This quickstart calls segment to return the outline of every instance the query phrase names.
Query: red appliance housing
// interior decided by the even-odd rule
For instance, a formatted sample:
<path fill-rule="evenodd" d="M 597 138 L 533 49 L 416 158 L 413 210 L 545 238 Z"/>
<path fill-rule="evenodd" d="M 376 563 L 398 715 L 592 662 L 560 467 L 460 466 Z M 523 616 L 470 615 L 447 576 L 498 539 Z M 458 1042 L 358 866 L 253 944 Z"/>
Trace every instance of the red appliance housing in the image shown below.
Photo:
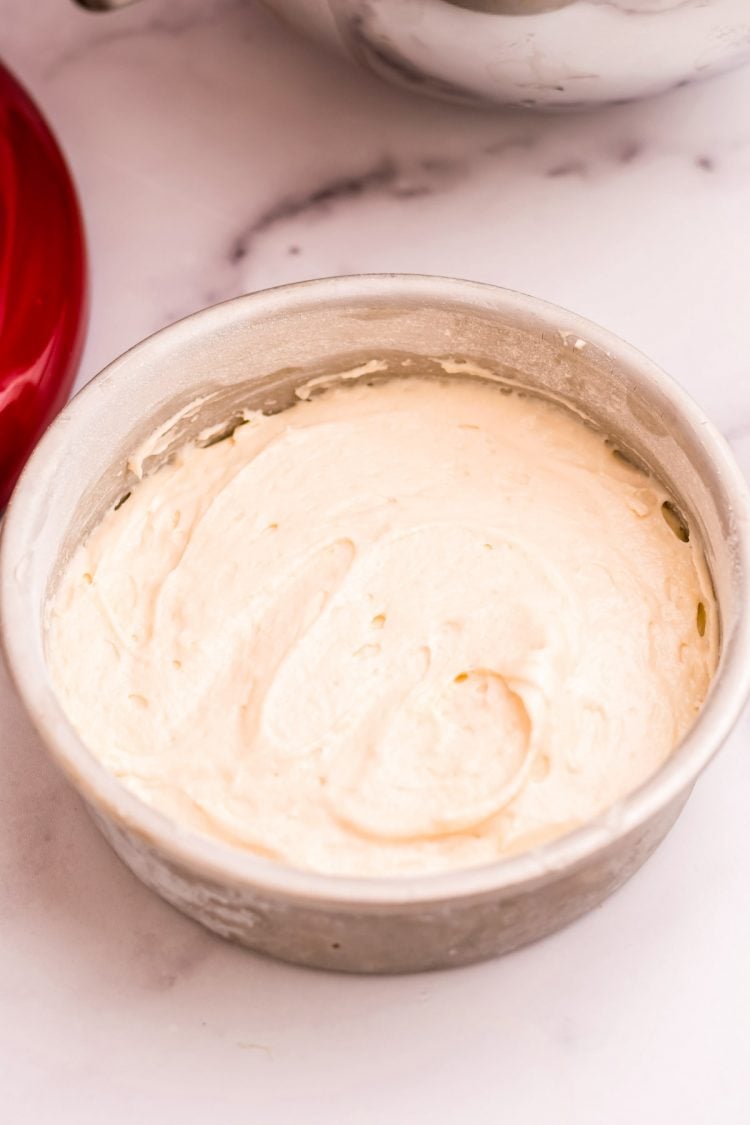
<path fill-rule="evenodd" d="M 33 446 L 66 399 L 76 372 L 84 338 L 87 304 L 86 254 L 81 216 L 72 180 L 52 133 L 32 101 L 7 70 L 0 66 L 0 512 L 4 508 L 16 479 Z"/>

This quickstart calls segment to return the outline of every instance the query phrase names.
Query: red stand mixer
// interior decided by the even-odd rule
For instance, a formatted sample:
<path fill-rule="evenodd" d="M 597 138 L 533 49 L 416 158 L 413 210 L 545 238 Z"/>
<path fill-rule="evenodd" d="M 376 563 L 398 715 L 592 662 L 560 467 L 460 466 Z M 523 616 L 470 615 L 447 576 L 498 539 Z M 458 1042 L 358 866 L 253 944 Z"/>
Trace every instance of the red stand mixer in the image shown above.
<path fill-rule="evenodd" d="M 0 66 L 0 513 L 5 506 L 18 474 L 41 433 L 64 403 L 71 388 L 82 349 L 86 316 L 86 259 L 80 210 L 70 175 L 52 133 L 32 101 L 7 70 Z"/>

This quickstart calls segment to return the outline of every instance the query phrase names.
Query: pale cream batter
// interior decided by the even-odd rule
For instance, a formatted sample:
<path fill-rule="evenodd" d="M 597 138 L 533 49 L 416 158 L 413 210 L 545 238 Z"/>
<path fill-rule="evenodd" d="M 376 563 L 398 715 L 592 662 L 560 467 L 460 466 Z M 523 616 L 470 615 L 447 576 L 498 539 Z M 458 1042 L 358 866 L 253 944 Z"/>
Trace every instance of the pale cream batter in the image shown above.
<path fill-rule="evenodd" d="M 652 775 L 689 728 L 708 690 L 718 651 L 716 611 L 699 545 L 689 539 L 663 488 L 617 455 L 603 437 L 560 408 L 474 380 L 407 380 L 330 390 L 275 416 L 252 415 L 231 437 L 207 448 L 187 447 L 173 462 L 136 486 L 127 501 L 109 514 L 73 557 L 50 609 L 48 652 L 53 677 L 64 707 L 87 745 L 128 787 L 176 821 L 260 855 L 325 872 L 376 875 L 435 871 L 489 861 L 539 844 L 584 822 Z"/>

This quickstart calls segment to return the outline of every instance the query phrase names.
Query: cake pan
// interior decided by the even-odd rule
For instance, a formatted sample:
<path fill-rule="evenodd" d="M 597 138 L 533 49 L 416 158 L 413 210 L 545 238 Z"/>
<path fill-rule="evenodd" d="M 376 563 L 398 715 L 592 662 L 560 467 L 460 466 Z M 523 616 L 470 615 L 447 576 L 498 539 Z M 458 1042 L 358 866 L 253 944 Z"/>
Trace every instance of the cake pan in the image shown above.
<path fill-rule="evenodd" d="M 523 295 L 469 282 L 427 277 L 381 275 L 320 280 L 241 297 L 195 314 L 157 333 L 115 361 L 78 394 L 48 430 L 22 473 L 5 518 L 0 557 L 0 601 L 4 645 L 12 677 L 44 744 L 82 797 L 103 835 L 137 876 L 170 903 L 221 935 L 259 951 L 310 966 L 364 972 L 402 972 L 458 965 L 500 954 L 556 930 L 602 901 L 636 871 L 669 830 L 699 775 L 732 729 L 750 688 L 750 629 L 748 619 L 749 510 L 745 484 L 722 437 L 681 389 L 643 355 L 604 330 L 568 312 Z M 288 868 L 182 829 L 123 787 L 83 745 L 55 697 L 45 658 L 45 606 L 75 545 L 136 482 L 128 460 L 144 439 L 161 430 L 146 472 L 205 427 L 231 422 L 244 407 L 279 410 L 293 403 L 295 388 L 313 378 L 349 370 L 376 357 L 394 378 L 417 374 L 498 379 L 567 404 L 608 434 L 625 455 L 642 460 L 665 483 L 704 547 L 720 611 L 720 663 L 708 697 L 695 725 L 657 774 L 594 821 L 533 851 L 480 867 L 418 877 L 378 878 L 341 877 Z"/>

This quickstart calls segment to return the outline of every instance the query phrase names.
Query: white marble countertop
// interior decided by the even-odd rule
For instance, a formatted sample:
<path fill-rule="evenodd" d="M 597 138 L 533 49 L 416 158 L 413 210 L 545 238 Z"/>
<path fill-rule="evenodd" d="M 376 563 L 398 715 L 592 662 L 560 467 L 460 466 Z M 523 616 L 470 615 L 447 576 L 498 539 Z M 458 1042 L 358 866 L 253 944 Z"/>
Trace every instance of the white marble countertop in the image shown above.
<path fill-rule="evenodd" d="M 65 0 L 0 0 L 0 50 L 55 125 L 78 180 L 89 232 L 93 281 L 92 320 L 80 381 L 151 330 L 212 301 L 281 282 L 337 273 L 396 270 L 457 275 L 519 288 L 573 308 L 625 336 L 674 373 L 724 430 L 747 469 L 750 463 L 750 69 L 643 104 L 583 116 L 543 118 L 512 112 L 477 113 L 410 99 L 316 52 L 248 0 L 152 0 L 114 16 L 85 15 Z M 669 839 L 633 881 L 598 910 L 564 932 L 495 963 L 447 973 L 388 979 L 348 978 L 286 967 L 249 954 L 206 934 L 143 889 L 112 855 L 39 747 L 0 667 L 0 1115 L 10 1125 L 27 1122 L 327 1123 L 363 1125 L 397 1122 L 587 1125 L 745 1123 L 750 1112 L 750 961 L 748 716 L 703 779 Z"/>

